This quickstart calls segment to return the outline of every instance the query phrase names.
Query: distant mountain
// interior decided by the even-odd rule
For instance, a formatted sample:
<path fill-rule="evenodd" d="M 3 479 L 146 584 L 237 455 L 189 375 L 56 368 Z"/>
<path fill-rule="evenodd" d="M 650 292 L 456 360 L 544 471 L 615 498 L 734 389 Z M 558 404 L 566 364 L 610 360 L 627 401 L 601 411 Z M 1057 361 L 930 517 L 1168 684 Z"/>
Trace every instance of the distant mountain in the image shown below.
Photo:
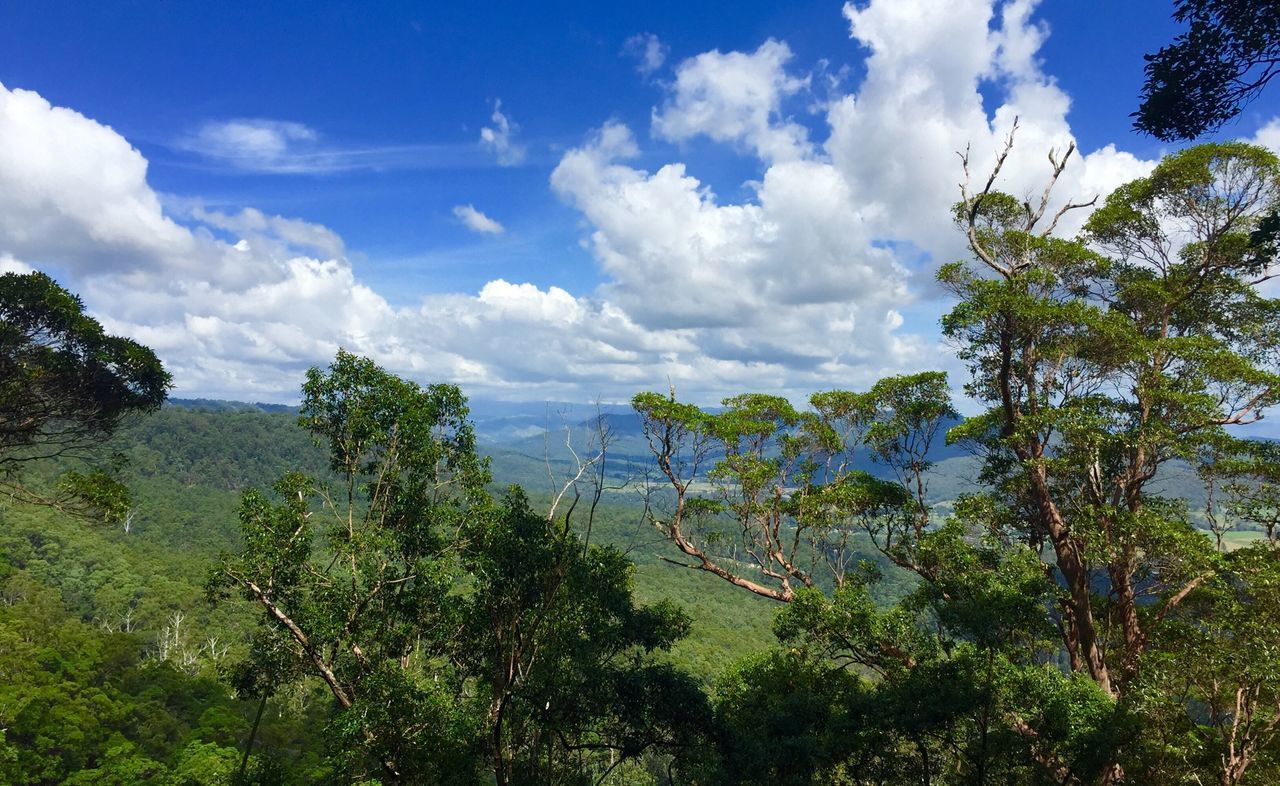
<path fill-rule="evenodd" d="M 172 399 L 161 414 L 138 422 L 126 439 L 135 471 L 173 475 L 188 484 L 199 483 L 230 489 L 269 485 L 283 466 L 323 473 L 326 463 L 322 452 L 296 424 L 296 406 L 204 399 Z M 490 457 L 495 482 L 502 485 L 517 483 L 536 493 L 554 492 L 577 471 L 577 460 L 590 458 L 597 442 L 595 405 L 560 402 L 501 402 L 480 400 L 472 403 L 472 415 L 482 452 Z M 612 483 L 639 478 L 654 461 L 639 416 L 627 405 L 602 405 L 599 410 L 610 439 L 605 470 Z M 942 435 L 960 420 L 945 423 L 930 452 L 929 499 L 945 509 L 960 494 L 977 490 L 981 461 L 959 446 L 947 445 Z M 1164 467 L 1153 483 L 1151 491 L 1184 500 L 1193 518 L 1200 519 L 1204 505 L 1204 487 L 1192 469 L 1183 462 L 1174 462 Z M 884 477 L 889 471 L 862 450 L 854 467 Z"/>
<path fill-rule="evenodd" d="M 508 444 L 535 437 L 540 441 L 543 434 L 548 431 L 560 431 L 565 423 L 576 425 L 589 420 L 599 413 L 609 415 L 625 414 L 632 412 L 629 404 L 605 404 L 599 405 L 562 402 L 540 402 L 534 401 L 518 402 L 477 399 L 468 402 L 471 418 L 476 428 L 477 439 L 484 444 Z"/>
<path fill-rule="evenodd" d="M 166 406 L 188 409 L 218 412 L 235 412 L 256 411 L 270 413 L 298 413 L 298 407 L 293 405 L 266 403 L 251 403 L 236 401 L 200 398 L 169 398 L 166 402 Z"/>

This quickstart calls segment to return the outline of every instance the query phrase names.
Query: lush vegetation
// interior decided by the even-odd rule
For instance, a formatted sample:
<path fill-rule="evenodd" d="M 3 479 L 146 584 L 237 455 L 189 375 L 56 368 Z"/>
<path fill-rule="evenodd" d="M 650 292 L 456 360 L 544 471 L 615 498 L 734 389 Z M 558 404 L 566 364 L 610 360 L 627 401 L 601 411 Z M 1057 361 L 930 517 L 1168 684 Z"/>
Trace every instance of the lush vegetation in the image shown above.
<path fill-rule="evenodd" d="M 448 384 L 417 385 L 347 352 L 307 374 L 298 411 L 211 402 L 159 408 L 170 379 L 149 349 L 103 333 L 74 296 L 39 274 L 0 276 L 0 754 L 0 781 L 18 784 L 450 783 L 455 784 L 1266 784 L 1280 780 L 1280 540 L 1280 447 L 1234 433 L 1280 402 L 1280 300 L 1273 297 L 1280 162 L 1270 151 L 1234 142 L 1177 152 L 1097 205 L 1078 238 L 1058 236 L 1059 218 L 1082 205 L 1053 202 L 1052 188 L 1074 150 L 1052 152 L 1044 197 L 1025 201 L 994 190 L 1013 136 L 991 171 L 966 180 L 953 215 L 973 254 L 938 273 L 956 302 L 941 324 L 969 371 L 963 390 L 983 411 L 961 421 L 941 372 L 888 377 L 865 391 L 820 391 L 804 406 L 768 393 L 739 394 L 708 410 L 666 394 L 638 393 L 633 420 L 599 417 L 578 425 L 586 440 L 538 456 L 514 443 L 483 455 L 461 390 Z M 1182 3 L 1185 18 L 1233 37 L 1256 68 L 1256 19 L 1230 3 Z M 1249 90 L 1204 116 L 1152 127 L 1174 135 L 1222 122 Z M 1153 79 L 1183 68 L 1176 51 L 1152 65 Z"/>

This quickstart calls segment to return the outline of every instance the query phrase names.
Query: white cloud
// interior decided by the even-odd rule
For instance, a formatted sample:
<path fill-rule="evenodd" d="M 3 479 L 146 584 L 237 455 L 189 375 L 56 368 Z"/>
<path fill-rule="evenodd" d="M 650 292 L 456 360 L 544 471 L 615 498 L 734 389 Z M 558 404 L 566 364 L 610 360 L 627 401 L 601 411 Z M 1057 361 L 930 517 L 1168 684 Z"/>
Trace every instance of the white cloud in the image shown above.
<path fill-rule="evenodd" d="M 455 206 L 452 211 L 455 217 L 473 232 L 484 234 L 501 234 L 506 230 L 500 223 L 477 209 L 472 204 Z"/>
<path fill-rule="evenodd" d="M 1020 197 L 1040 193 L 1048 171 L 1047 150 L 1063 150 L 1073 138 L 1067 118 L 1071 100 L 1041 68 L 1035 54 L 1047 31 L 1029 18 L 1034 3 L 1020 0 L 998 7 L 990 0 L 961 0 L 941 6 L 920 0 L 844 6 L 852 37 L 870 50 L 866 77 L 856 92 L 831 103 L 827 118 L 831 131 L 823 148 L 859 203 L 873 205 L 881 217 L 874 232 L 885 239 L 907 239 L 944 262 L 965 254 L 961 238 L 948 221 L 949 207 L 960 198 L 956 183 L 962 178 L 956 152 L 970 147 L 974 177 L 985 177 L 1016 116 L 1021 124 L 1016 143 L 998 187 Z M 1109 146 L 1075 156 L 1054 191 L 1058 201 L 1104 195 L 1121 183 L 1146 173 L 1153 164 Z M 986 82 L 1004 99 L 995 106 L 988 106 L 978 88 Z M 1080 210 L 1061 227 L 1065 233 L 1073 232 L 1086 215 Z"/>
<path fill-rule="evenodd" d="M 418 144 L 347 146 L 326 143 L 319 132 L 301 123 L 272 119 L 208 120 L 193 132 L 173 141 L 173 149 L 193 154 L 217 166 L 260 174 L 294 175 L 413 169 L 443 169 L 482 164 L 477 152 L 465 145 L 433 144 Z"/>
<path fill-rule="evenodd" d="M 1255 144 L 1268 148 L 1280 156 L 1280 117 L 1274 117 L 1261 127 L 1250 141 Z"/>
<path fill-rule="evenodd" d="M 643 76 L 648 77 L 661 68 L 665 62 L 669 52 L 669 47 L 661 42 L 657 36 L 651 33 L 643 33 L 632 36 L 624 42 L 623 53 L 636 61 L 637 71 Z"/>
<path fill-rule="evenodd" d="M 337 235 L 324 227 L 247 208 L 239 211 L 210 210 L 197 201 L 165 200 L 171 211 L 190 225 L 174 222 L 146 181 L 146 161 L 115 132 L 72 111 L 53 107 L 34 93 L 0 89 L 0 135 L 10 143 L 0 147 L 0 269 L 13 272 L 54 266 L 64 272 L 63 283 L 81 294 L 109 331 L 130 335 L 155 348 L 176 379 L 178 394 L 261 400 L 294 400 L 304 368 L 329 361 L 339 346 L 370 356 L 394 370 L 421 380 L 458 382 L 472 392 L 506 393 L 523 398 L 560 397 L 598 388 L 603 380 L 617 380 L 620 395 L 649 383 L 666 352 L 683 345 L 669 336 L 651 335 L 612 303 L 573 296 L 563 289 L 493 281 L 476 294 L 430 295 L 412 307 L 398 308 L 358 279 Z"/>
<path fill-rule="evenodd" d="M 267 119 L 235 119 L 222 121 L 209 121 L 203 124 L 192 134 L 177 140 L 175 147 L 223 162 L 242 170 L 272 172 L 287 171 L 296 167 L 300 154 L 312 150 L 320 135 L 316 131 L 301 123 Z"/>
<path fill-rule="evenodd" d="M 20 261 L 9 255 L 0 255 L 0 274 L 14 273 L 19 274 L 27 274 L 33 272 L 34 268 Z"/>
<path fill-rule="evenodd" d="M 492 127 L 485 126 L 481 129 L 480 138 L 481 144 L 494 155 L 500 166 L 516 166 L 524 161 L 527 151 L 525 147 L 514 140 L 520 128 L 501 110 L 501 99 L 494 101 L 494 109 L 491 117 Z"/>
<path fill-rule="evenodd" d="M 147 161 L 117 133 L 67 108 L 55 107 L 33 91 L 0 87 L 0 195 L 0 253 L 39 267 L 55 266 L 75 274 L 154 272 L 174 266 L 185 273 L 204 268 L 214 275 L 231 273 L 207 244 L 164 214 L 159 199 L 146 183 Z"/>
<path fill-rule="evenodd" d="M 1019 0 L 998 7 L 990 0 L 967 0 L 942 6 L 923 0 L 879 1 L 843 9 L 853 37 L 870 51 L 865 78 L 853 93 L 838 95 L 826 106 L 827 139 L 815 147 L 806 130 L 787 116 L 787 99 L 808 93 L 810 75 L 793 69 L 787 44 L 770 39 L 753 52 L 708 52 L 679 63 L 668 97 L 652 118 L 654 136 L 677 142 L 700 136 L 752 150 L 765 169 L 747 201 L 724 203 L 681 162 L 647 172 L 623 163 L 638 154 L 637 143 L 624 125 L 608 123 L 586 144 L 567 153 L 552 176 L 553 189 L 582 212 L 590 225 L 589 246 L 610 278 L 601 292 L 649 330 L 679 329 L 695 350 L 671 361 L 676 368 L 686 356 L 746 385 L 770 384 L 785 389 L 856 384 L 882 373 L 957 363 L 936 345 L 936 329 L 901 316 L 915 298 L 934 296 L 930 271 L 915 260 L 923 250 L 938 264 L 966 255 L 963 240 L 949 221 L 961 174 L 956 152 L 972 144 L 973 171 L 984 177 L 1016 116 L 1021 117 L 1017 144 L 998 186 L 1017 195 L 1039 193 L 1047 173 L 1046 151 L 1070 143 L 1069 98 L 1041 68 L 1037 53 L 1049 30 L 1031 18 L 1034 3 Z M 1153 164 L 1107 146 L 1075 157 L 1060 181 L 1055 200 L 1104 195 L 1117 185 L 1147 172 Z M 1004 97 L 995 107 L 985 103 L 981 87 Z M 1083 210 L 1062 224 L 1068 234 L 1084 219 Z"/>
<path fill-rule="evenodd" d="M 254 208 L 243 208 L 235 214 L 206 209 L 201 203 L 171 199 L 166 201 L 166 207 L 172 212 L 201 224 L 235 234 L 246 247 L 251 244 L 261 249 L 263 242 L 280 246 L 282 253 L 292 250 L 310 252 L 331 257 L 343 256 L 344 244 L 339 235 L 327 227 L 297 219 L 267 215 Z"/>
<path fill-rule="evenodd" d="M 311 143 L 317 141 L 319 135 L 315 130 L 299 123 L 265 119 L 237 119 L 225 121 L 204 123 L 188 141 L 188 149 L 210 156 L 237 162 L 250 169 L 269 166 L 281 160 L 300 143 Z"/>
<path fill-rule="evenodd" d="M 702 134 L 718 142 L 742 143 L 748 146 L 762 159 L 768 162 L 806 157 L 812 150 L 805 129 L 782 116 L 784 99 L 809 87 L 809 78 L 787 74 L 786 65 L 794 57 L 785 43 L 769 39 L 753 53 L 711 51 L 683 61 L 677 68 L 675 84 L 671 95 L 661 109 L 653 113 L 653 130 L 658 137 L 680 142 Z"/>
<path fill-rule="evenodd" d="M 865 218 L 850 201 L 845 184 L 831 167 L 813 161 L 792 161 L 770 167 L 752 203 L 725 206 L 680 164 L 668 165 L 651 174 L 619 163 L 635 151 L 635 142 L 626 127 L 609 123 L 584 146 L 568 152 L 551 177 L 554 190 L 581 210 L 594 229 L 590 246 L 611 280 L 600 292 L 642 328 L 676 341 L 660 366 L 686 389 L 705 390 L 708 375 L 724 386 L 802 390 L 830 385 L 834 380 L 870 382 L 880 373 L 923 362 L 928 342 L 894 333 L 901 321 L 889 318 L 890 311 L 910 299 L 905 273 L 887 250 L 870 248 Z"/>
<path fill-rule="evenodd" d="M 604 283 L 590 292 L 497 279 L 473 293 L 431 294 L 409 307 L 396 307 L 358 278 L 338 234 L 312 223 L 244 208 L 213 210 L 194 200 L 159 199 L 146 182 L 147 161 L 113 130 L 25 91 L 0 92 L 0 269 L 57 267 L 110 327 L 155 346 L 177 377 L 180 394 L 263 399 L 292 399 L 304 367 L 327 361 L 339 346 L 370 355 L 399 374 L 462 384 L 468 392 L 528 398 L 594 395 L 623 399 L 640 388 L 663 388 L 669 378 L 684 395 L 706 398 L 749 389 L 798 394 L 820 388 L 865 386 L 884 374 L 957 363 L 937 342 L 928 272 L 916 256 L 947 262 L 965 253 L 948 216 L 961 174 L 955 152 L 971 143 L 975 172 L 985 174 L 1016 114 L 1023 126 L 1000 187 L 1017 195 L 1038 191 L 1047 172 L 1046 149 L 1070 142 L 1069 99 L 1036 58 L 1048 29 L 1032 20 L 1030 2 L 875 0 L 844 9 L 852 37 L 868 52 L 864 77 L 852 92 L 830 98 L 808 131 L 788 116 L 788 104 L 817 101 L 786 43 L 768 40 L 753 52 L 708 52 L 678 64 L 666 98 L 652 116 L 654 137 L 679 143 L 701 136 L 757 156 L 761 173 L 742 199 L 725 199 L 683 161 L 641 169 L 639 140 L 626 125 L 610 121 L 563 155 L 550 180 L 554 193 L 578 210 Z M 1093 196 L 1148 171 L 1152 163 L 1107 145 L 1077 156 L 1060 180 L 1059 198 Z M 256 161 L 256 167 L 316 166 L 323 139 L 266 125 L 267 134 L 240 133 L 222 160 Z M 497 103 L 473 155 L 488 151 L 506 166 L 524 159 L 516 126 Z M 501 227 L 471 205 L 459 205 L 454 214 L 472 229 Z M 1260 130 L 1258 140 L 1276 144 L 1280 123 Z"/>

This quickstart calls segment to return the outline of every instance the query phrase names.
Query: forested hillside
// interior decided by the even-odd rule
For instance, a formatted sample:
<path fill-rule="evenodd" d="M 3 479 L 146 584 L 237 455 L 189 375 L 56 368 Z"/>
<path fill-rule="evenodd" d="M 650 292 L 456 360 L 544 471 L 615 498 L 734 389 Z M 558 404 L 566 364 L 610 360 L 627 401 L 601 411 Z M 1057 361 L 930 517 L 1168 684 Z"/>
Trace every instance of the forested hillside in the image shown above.
<path fill-rule="evenodd" d="M 1142 158 L 1109 145 L 1082 154 L 1067 119 L 1070 98 L 1037 58 L 1049 31 L 1026 2 L 951 4 L 874 0 L 842 6 L 851 36 L 865 47 L 864 74 L 824 58 L 801 74 L 789 45 L 771 36 L 754 52 L 711 50 L 664 67 L 673 45 L 645 32 L 621 44 L 574 19 L 568 37 L 504 7 L 502 52 L 441 33 L 493 9 L 470 8 L 448 20 L 429 4 L 412 7 L 278 17 L 284 28 L 340 21 L 344 38 L 289 96 L 317 91 L 355 120 L 391 112 L 381 78 L 359 81 L 361 104 L 336 76 L 371 59 L 406 79 L 434 71 L 419 51 L 463 45 L 469 70 L 536 70 L 542 59 L 574 58 L 573 89 L 617 58 L 664 99 L 650 108 L 650 142 L 685 150 L 724 144 L 759 164 L 734 199 L 677 163 L 659 164 L 618 116 L 574 147 L 554 123 L 525 138 L 499 100 L 470 146 L 332 138 L 301 122 L 247 116 L 166 132 L 152 161 L 115 130 L 29 91 L 0 87 L 0 786 L 301 786 L 308 784 L 479 786 L 1263 786 L 1280 781 L 1280 441 L 1260 436 L 1280 399 L 1280 120 L 1270 119 L 1248 142 L 1220 138 Z M 1168 142 L 1219 133 L 1280 74 L 1280 2 L 1178 0 L 1179 37 L 1148 56 L 1136 129 Z M 423 216 L 381 215 L 375 192 L 394 181 L 401 202 L 419 200 L 540 277 L 575 268 L 551 210 L 500 221 L 456 197 L 432 204 L 430 190 L 464 182 L 515 203 L 517 170 L 535 170 L 578 219 L 579 250 L 598 264 L 589 292 L 503 278 L 457 245 L 467 271 L 388 238 L 375 265 L 326 226 L 221 203 L 268 178 L 310 178 L 284 199 L 321 204 L 326 183 L 348 177 L 343 212 L 389 234 Z M 268 24 L 238 27 L 234 64 L 202 45 L 219 20 L 164 8 L 165 43 L 189 57 L 180 22 L 200 29 L 202 67 L 241 66 L 272 41 Z M 167 159 L 224 176 L 216 202 L 151 189 L 147 166 Z M 477 292 L 377 292 L 409 269 L 467 277 Z M 469 399 L 467 384 L 496 397 L 583 397 L 593 383 L 614 390 L 612 404 Z M 128 301 L 99 313 L 44 268 L 83 282 L 90 302 Z M 90 25 L 58 29 L 91 64 Z M 235 93 L 246 107 L 265 71 L 248 66 Z M 724 14 L 747 29 L 760 15 L 749 3 Z M 561 85 L 543 78 L 532 93 L 549 104 Z M 984 107 L 996 87 L 1010 94 L 991 116 Z M 0 24 L 8 48 L 26 44 Z"/>
<path fill-rule="evenodd" d="M 1 509 L 0 548 L 5 593 L 4 626 L 11 638 L 5 654 L 8 760 L 12 782 L 130 782 L 170 772 L 182 782 L 217 783 L 237 771 L 258 703 L 236 694 L 226 681 L 253 633 L 254 613 L 248 605 L 208 603 L 203 586 L 219 554 L 242 547 L 236 511 L 245 489 L 267 489 L 283 468 L 296 468 L 320 476 L 329 474 L 326 454 L 299 424 L 296 408 L 269 409 L 232 402 L 179 401 L 127 424 L 107 447 L 128 457 L 125 477 L 135 497 L 126 520 L 89 522 L 45 509 L 11 504 Z M 771 649 L 775 604 L 740 593 L 708 574 L 673 565 L 660 535 L 644 519 L 645 472 L 654 461 L 637 416 L 612 416 L 608 491 L 593 524 L 592 540 L 619 547 L 636 566 L 635 593 L 640 602 L 676 601 L 691 618 L 690 634 L 671 649 L 670 661 L 711 685 L 733 661 Z M 322 728 L 329 718 L 329 702 L 313 687 L 268 706 L 255 739 L 254 778 L 304 782 L 330 777 Z M 493 462 L 494 490 L 516 481 L 536 490 L 533 504 L 545 508 L 574 465 L 565 439 L 579 456 L 588 453 L 596 423 L 590 418 L 561 424 L 543 436 L 484 441 Z M 976 489 L 981 463 L 952 449 L 936 451 L 929 474 L 930 506 L 948 513 L 959 495 Z M 1203 504 L 1203 488 L 1176 467 L 1170 485 L 1197 511 Z M 883 608 L 911 590 L 905 574 L 901 583 L 880 585 L 877 596 Z M 896 570 L 866 541 L 862 555 L 890 573 Z M 864 458 L 866 468 L 884 475 L 889 469 Z"/>
<path fill-rule="evenodd" d="M 183 401 L 128 424 L 108 446 L 128 458 L 125 477 L 135 497 L 126 521 L 88 522 L 46 509 L 10 504 L 0 508 L 0 581 L 5 589 L 2 627 L 10 641 L 2 650 L 7 754 L 0 755 L 5 782 L 129 783 L 157 779 L 170 770 L 181 782 L 220 783 L 236 771 L 258 704 L 238 697 L 226 682 L 235 661 L 245 655 L 254 620 L 251 608 L 238 604 L 210 605 L 203 587 L 220 553 L 242 546 L 236 511 L 242 490 L 268 488 L 287 467 L 325 475 L 328 457 L 299 425 L 296 410 L 270 412 L 250 405 Z M 661 545 L 641 520 L 636 487 L 611 495 L 596 519 L 592 539 L 620 547 L 636 565 L 635 592 L 641 602 L 676 601 L 691 615 L 691 635 L 672 649 L 670 660 L 709 682 L 734 658 L 770 647 L 771 605 L 745 598 L 707 577 L 660 560 Z M 330 711 L 325 699 L 306 690 L 269 705 L 256 739 L 259 777 L 305 783 L 328 779 L 322 730 Z M 495 462 L 494 489 L 528 477 L 547 483 L 544 462 L 519 453 L 508 476 L 500 459 Z M 535 504 L 545 506 L 550 498 L 536 495 Z"/>

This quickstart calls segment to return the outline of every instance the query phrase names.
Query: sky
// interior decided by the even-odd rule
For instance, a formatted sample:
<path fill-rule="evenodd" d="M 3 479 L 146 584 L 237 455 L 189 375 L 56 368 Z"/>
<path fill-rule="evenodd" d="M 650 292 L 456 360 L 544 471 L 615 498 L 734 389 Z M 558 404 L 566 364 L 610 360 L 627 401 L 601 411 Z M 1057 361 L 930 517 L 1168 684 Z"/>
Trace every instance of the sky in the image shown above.
<path fill-rule="evenodd" d="M 864 389 L 887 374 L 938 368 L 963 383 L 964 371 L 938 330 L 949 303 L 932 278 L 937 266 L 966 255 L 948 215 L 963 176 L 956 152 L 969 148 L 974 172 L 985 173 L 1017 116 L 1020 130 L 1000 187 L 1017 195 L 1041 190 L 1051 148 L 1079 147 L 1055 191 L 1057 200 L 1092 198 L 1144 174 L 1172 148 L 1131 131 L 1144 59 L 1177 34 L 1169 2 L 909 0 L 753 2 L 331 3 L 61 2 L 0 4 L 0 271 L 43 270 L 80 296 L 105 327 L 152 346 L 175 377 L 175 396 L 293 403 L 305 368 L 327 363 L 341 346 L 420 382 L 452 382 L 474 397 L 505 400 L 624 401 L 639 390 L 668 388 L 701 404 L 750 390 L 800 397 L 824 388 Z M 1219 134 L 1280 148 L 1280 90 L 1272 90 Z M 1061 229 L 1070 234 L 1087 216 L 1080 210 Z"/>

